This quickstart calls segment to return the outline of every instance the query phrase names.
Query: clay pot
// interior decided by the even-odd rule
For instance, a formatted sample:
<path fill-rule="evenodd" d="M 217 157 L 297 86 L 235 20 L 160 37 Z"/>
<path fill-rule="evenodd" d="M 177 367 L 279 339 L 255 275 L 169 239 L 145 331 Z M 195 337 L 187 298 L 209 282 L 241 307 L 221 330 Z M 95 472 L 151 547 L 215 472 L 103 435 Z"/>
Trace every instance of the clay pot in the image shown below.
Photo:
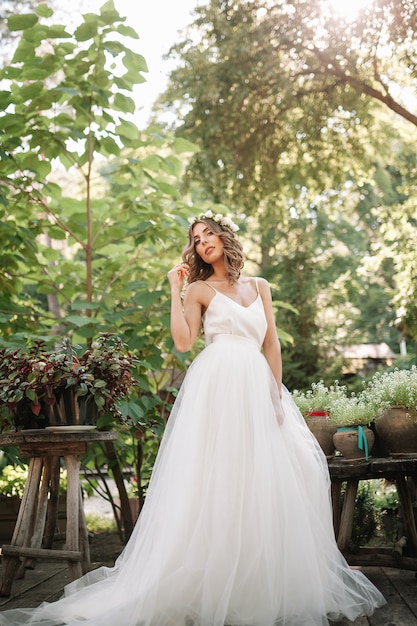
<path fill-rule="evenodd" d="M 329 421 L 327 412 L 320 412 L 312 412 L 305 416 L 306 422 L 309 428 L 316 438 L 325 455 L 330 458 L 334 455 L 335 447 L 333 439 L 333 436 L 336 432 L 337 428 Z"/>
<path fill-rule="evenodd" d="M 335 447 L 343 456 L 347 460 L 359 460 L 367 458 L 365 449 L 359 448 L 359 434 L 358 427 L 351 427 L 353 428 L 340 429 L 333 435 L 333 439 Z M 368 448 L 368 456 L 370 455 L 375 441 L 375 436 L 372 430 L 366 427 L 362 427 L 362 430 L 367 442 Z"/>
<path fill-rule="evenodd" d="M 407 456 L 412 455 L 417 455 L 417 412 L 403 407 L 398 406 L 386 409 L 375 420 L 375 429 L 378 437 L 389 455 L 396 456 L 403 455 Z"/>

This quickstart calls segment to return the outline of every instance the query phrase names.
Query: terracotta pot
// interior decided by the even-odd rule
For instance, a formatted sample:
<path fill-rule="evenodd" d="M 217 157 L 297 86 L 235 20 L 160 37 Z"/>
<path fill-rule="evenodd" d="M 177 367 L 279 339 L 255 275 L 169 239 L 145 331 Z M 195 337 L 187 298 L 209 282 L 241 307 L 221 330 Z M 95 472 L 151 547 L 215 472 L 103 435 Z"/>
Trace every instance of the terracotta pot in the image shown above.
<path fill-rule="evenodd" d="M 329 420 L 327 412 L 312 412 L 305 416 L 306 422 L 309 428 L 316 438 L 325 455 L 328 457 L 332 457 L 335 451 L 335 447 L 333 437 L 337 429 Z"/>
<path fill-rule="evenodd" d="M 366 453 L 365 449 L 361 449 L 358 444 L 360 444 L 358 427 L 351 427 L 353 428 L 340 429 L 333 435 L 333 439 L 336 449 L 343 455 L 344 459 L 351 460 L 366 459 Z M 366 438 L 368 449 L 368 456 L 370 455 L 375 441 L 375 437 L 373 432 L 370 428 L 362 427 L 362 432 Z"/>
<path fill-rule="evenodd" d="M 404 407 L 392 407 L 387 409 L 379 416 L 375 420 L 375 429 L 378 437 L 389 454 L 394 456 L 403 455 L 417 455 L 417 411 L 408 410 Z"/>

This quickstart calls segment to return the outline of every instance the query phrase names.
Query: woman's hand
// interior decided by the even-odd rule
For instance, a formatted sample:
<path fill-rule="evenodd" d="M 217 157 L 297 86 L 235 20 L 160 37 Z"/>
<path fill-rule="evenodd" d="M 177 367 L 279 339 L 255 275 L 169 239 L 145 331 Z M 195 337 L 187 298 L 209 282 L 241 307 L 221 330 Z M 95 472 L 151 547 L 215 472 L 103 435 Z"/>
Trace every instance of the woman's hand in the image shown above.
<path fill-rule="evenodd" d="M 173 267 L 167 274 L 170 284 L 172 289 L 178 289 L 178 291 L 181 291 L 183 282 L 185 278 L 188 278 L 189 272 L 189 268 L 186 263 L 182 263 Z"/>

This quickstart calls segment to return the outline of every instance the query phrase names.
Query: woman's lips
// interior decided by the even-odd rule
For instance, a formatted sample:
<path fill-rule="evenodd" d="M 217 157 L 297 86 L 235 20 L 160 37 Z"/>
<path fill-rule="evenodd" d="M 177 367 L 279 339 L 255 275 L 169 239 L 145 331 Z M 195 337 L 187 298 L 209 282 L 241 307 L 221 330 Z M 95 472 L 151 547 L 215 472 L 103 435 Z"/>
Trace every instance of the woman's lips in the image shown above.
<path fill-rule="evenodd" d="M 209 247 L 205 250 L 205 254 L 208 255 L 214 250 L 214 247 Z"/>

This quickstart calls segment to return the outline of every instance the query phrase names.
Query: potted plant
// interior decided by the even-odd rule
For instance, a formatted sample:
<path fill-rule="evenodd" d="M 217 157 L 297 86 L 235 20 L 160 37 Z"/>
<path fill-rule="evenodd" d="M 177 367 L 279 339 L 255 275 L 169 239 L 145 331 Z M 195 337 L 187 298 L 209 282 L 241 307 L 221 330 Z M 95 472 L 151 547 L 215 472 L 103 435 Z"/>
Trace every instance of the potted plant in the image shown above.
<path fill-rule="evenodd" d="M 379 409 L 375 418 L 375 428 L 377 435 L 381 442 L 386 454 L 397 455 L 408 455 L 417 454 L 417 368 L 414 364 L 410 369 L 395 369 L 384 373 L 377 372 L 368 382 L 365 389 L 366 397 Z"/>
<path fill-rule="evenodd" d="M 333 440 L 333 436 L 336 431 L 336 427 L 330 420 L 330 409 L 331 405 L 335 400 L 346 396 L 346 387 L 341 386 L 337 380 L 331 386 L 326 386 L 322 380 L 317 382 L 312 383 L 310 389 L 303 391 L 293 390 L 292 396 L 295 403 L 304 417 L 308 426 L 315 436 L 319 443 L 323 451 L 329 458 L 333 456 L 335 448 Z"/>
<path fill-rule="evenodd" d="M 129 396 L 136 387 L 136 382 L 132 374 L 135 363 L 135 359 L 118 336 L 110 333 L 103 333 L 92 343 L 91 347 L 83 352 L 76 346 L 72 346 L 68 340 L 64 340 L 56 349 L 48 350 L 43 342 L 34 343 L 28 350 L 3 348 L 0 351 L 0 430 L 68 426 L 77 428 L 94 426 L 93 420 L 99 415 L 110 414 L 111 418 L 122 421 L 124 417 L 119 407 L 119 401 Z"/>
<path fill-rule="evenodd" d="M 370 423 L 373 422 L 377 410 L 373 403 L 368 401 L 364 394 L 352 395 L 335 399 L 332 403 L 330 413 L 330 420 L 337 430 L 333 437 L 334 443 L 337 450 L 342 454 L 345 459 L 354 460 L 363 458 L 368 459 L 373 447 L 375 440 L 374 432 L 369 428 Z"/>

